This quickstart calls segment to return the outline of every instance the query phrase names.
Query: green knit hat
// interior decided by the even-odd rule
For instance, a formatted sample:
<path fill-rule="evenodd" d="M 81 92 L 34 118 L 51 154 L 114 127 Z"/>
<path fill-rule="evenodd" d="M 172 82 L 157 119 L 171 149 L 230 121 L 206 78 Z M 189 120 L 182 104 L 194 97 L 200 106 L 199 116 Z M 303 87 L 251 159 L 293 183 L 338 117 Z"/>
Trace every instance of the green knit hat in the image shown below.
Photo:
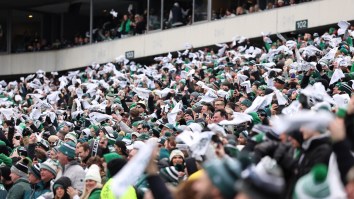
<path fill-rule="evenodd" d="M 114 152 L 106 154 L 103 156 L 103 157 L 105 161 L 107 164 L 114 159 L 122 158 L 120 155 Z"/>
<path fill-rule="evenodd" d="M 147 133 L 143 133 L 136 139 L 140 141 L 145 141 L 149 139 L 150 137 Z"/>
<path fill-rule="evenodd" d="M 88 127 L 89 129 L 93 128 L 96 133 L 99 129 L 99 127 L 95 125 L 91 125 Z"/>
<path fill-rule="evenodd" d="M 74 159 L 76 155 L 75 153 L 76 147 L 74 142 L 70 141 L 69 141 L 65 143 L 64 143 L 60 146 L 58 150 L 65 155 L 70 158 Z"/>
<path fill-rule="evenodd" d="M 120 155 L 114 152 L 113 152 L 103 155 L 103 157 L 105 161 L 107 164 L 111 161 L 115 159 L 123 158 L 120 156 Z M 107 178 L 111 178 L 111 176 L 108 170 L 107 169 L 107 174 L 106 172 Z"/>
<path fill-rule="evenodd" d="M 241 104 L 247 106 L 245 107 L 250 107 L 252 104 L 252 102 L 248 99 L 246 99 L 242 101 Z"/>
<path fill-rule="evenodd" d="M 0 154 L 0 164 L 4 163 L 6 166 L 11 167 L 12 165 L 12 159 L 4 154 Z"/>
<path fill-rule="evenodd" d="M 257 124 L 261 123 L 261 121 L 257 113 L 258 112 L 249 112 L 251 113 L 247 113 L 253 118 L 252 122 L 253 120 L 253 124 Z"/>
<path fill-rule="evenodd" d="M 294 198 L 298 199 L 305 198 L 311 199 L 322 198 L 330 198 L 331 193 L 330 192 L 329 184 L 326 179 L 327 177 L 327 170 L 328 172 L 327 166 L 326 166 L 322 164 L 318 164 L 313 167 L 310 173 L 307 174 L 299 179 L 295 187 Z"/>
<path fill-rule="evenodd" d="M 229 198 L 233 198 L 236 194 L 237 193 L 235 189 L 234 188 L 235 182 L 240 179 L 241 172 L 242 170 L 240 162 L 234 159 L 230 158 L 227 158 L 223 159 L 217 159 L 209 161 L 204 164 L 204 169 L 209 178 L 214 186 L 220 191 L 223 197 L 224 198 L 228 199 Z"/>

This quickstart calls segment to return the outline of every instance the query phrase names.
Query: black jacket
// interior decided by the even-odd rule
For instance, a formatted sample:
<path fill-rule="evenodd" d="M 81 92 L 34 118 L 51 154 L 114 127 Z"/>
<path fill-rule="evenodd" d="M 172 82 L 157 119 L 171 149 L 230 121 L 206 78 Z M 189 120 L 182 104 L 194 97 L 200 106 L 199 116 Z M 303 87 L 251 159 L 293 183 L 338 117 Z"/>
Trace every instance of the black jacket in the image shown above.
<path fill-rule="evenodd" d="M 288 174 L 289 181 L 287 179 L 286 198 L 291 199 L 293 195 L 293 191 L 298 180 L 300 178 L 310 172 L 313 166 L 317 164 L 324 164 L 328 166 L 330 156 L 332 152 L 332 148 L 329 136 L 320 135 L 304 142 L 302 146 L 302 154 L 299 160 L 297 165 L 294 169 L 293 174 Z"/>
<path fill-rule="evenodd" d="M 328 165 L 330 156 L 332 152 L 332 148 L 331 144 L 330 139 L 327 135 L 322 135 L 311 139 L 304 142 L 302 147 L 303 149 L 303 153 L 301 157 L 300 156 L 299 164 L 297 170 L 297 177 L 299 178 L 305 175 L 311 170 L 314 165 L 319 164 L 323 164 Z"/>

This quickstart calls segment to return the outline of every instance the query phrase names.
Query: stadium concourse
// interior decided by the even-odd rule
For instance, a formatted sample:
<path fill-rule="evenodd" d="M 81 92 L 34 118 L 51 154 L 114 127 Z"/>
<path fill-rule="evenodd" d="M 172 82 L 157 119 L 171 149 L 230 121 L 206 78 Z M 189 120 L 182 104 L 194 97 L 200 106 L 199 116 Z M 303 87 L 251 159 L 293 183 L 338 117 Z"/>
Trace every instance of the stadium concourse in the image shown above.
<path fill-rule="evenodd" d="M 217 199 L 354 198 L 354 158 L 352 154 L 354 121 L 354 50 L 353 46 L 354 28 L 347 21 L 340 21 L 336 27 L 332 27 L 323 34 L 308 33 L 292 38 L 286 38 L 279 33 L 273 42 L 268 33 L 263 33 L 264 46 L 258 47 L 246 38 L 239 36 L 229 43 L 217 44 L 217 50 L 195 50 L 192 45 L 186 45 L 183 52 L 154 58 L 154 64 L 135 63 L 122 56 L 117 58 L 115 63 L 94 64 L 82 70 L 69 71 L 62 75 L 57 72 L 39 70 L 35 73 L 11 82 L 1 81 L 0 116 L 1 121 L 0 142 L 1 181 L 0 198 L 16 199 L 23 198 L 91 198 L 124 198 L 128 199 L 143 198 L 168 199 L 174 198 Z"/>

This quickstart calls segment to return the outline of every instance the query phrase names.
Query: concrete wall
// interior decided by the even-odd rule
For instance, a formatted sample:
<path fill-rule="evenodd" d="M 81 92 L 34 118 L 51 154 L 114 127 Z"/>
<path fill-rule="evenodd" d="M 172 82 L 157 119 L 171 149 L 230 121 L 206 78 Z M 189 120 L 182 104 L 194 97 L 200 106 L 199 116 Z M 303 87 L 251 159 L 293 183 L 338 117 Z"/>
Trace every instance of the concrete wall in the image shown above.
<path fill-rule="evenodd" d="M 135 51 L 135 58 L 144 57 L 183 49 L 186 42 L 191 43 L 195 48 L 222 42 L 229 42 L 234 35 L 241 35 L 250 38 L 259 37 L 261 32 L 281 33 L 295 30 L 295 22 L 301 20 L 307 19 L 309 28 L 321 26 L 336 23 L 341 20 L 345 20 L 349 21 L 354 19 L 354 0 L 319 0 L 294 6 L 281 8 L 263 12 L 241 16 L 229 19 L 215 21 L 196 24 L 189 26 L 146 34 L 129 38 L 90 45 L 55 51 L 4 55 L 0 56 L 1 75 L 31 73 L 41 69 L 48 71 L 57 71 L 77 68 L 89 65 L 94 62 L 99 63 L 103 63 L 113 61 L 115 57 L 123 54 L 127 51 Z"/>

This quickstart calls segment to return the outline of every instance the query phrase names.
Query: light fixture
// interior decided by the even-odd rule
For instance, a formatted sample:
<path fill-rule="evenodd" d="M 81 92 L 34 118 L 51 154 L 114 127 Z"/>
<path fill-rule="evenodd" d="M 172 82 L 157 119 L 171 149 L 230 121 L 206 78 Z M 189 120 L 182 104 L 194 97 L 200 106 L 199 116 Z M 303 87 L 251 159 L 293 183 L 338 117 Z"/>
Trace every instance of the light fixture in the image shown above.
<path fill-rule="evenodd" d="M 32 13 L 31 15 L 30 13 L 28 16 L 29 19 L 32 19 L 33 17 Z"/>

